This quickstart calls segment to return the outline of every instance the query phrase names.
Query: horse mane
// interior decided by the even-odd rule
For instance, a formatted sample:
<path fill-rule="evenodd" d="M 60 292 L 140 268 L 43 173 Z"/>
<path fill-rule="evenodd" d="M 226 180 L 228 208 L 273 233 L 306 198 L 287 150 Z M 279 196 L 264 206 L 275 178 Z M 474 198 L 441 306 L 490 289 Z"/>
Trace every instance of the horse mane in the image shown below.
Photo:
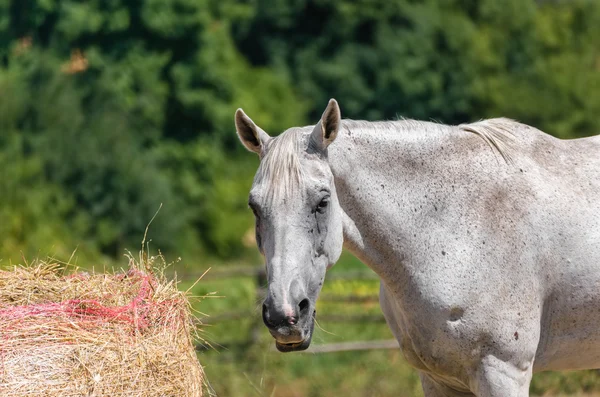
<path fill-rule="evenodd" d="M 299 157 L 301 137 L 304 130 L 303 128 L 292 128 L 275 137 L 269 141 L 264 155 L 261 160 L 259 167 L 254 180 L 255 183 L 264 183 L 268 193 L 265 199 L 269 202 L 276 198 L 283 197 L 289 197 L 289 195 L 295 194 L 301 190 L 303 175 Z"/>
<path fill-rule="evenodd" d="M 510 129 L 520 124 L 513 120 L 506 118 L 494 118 L 468 124 L 462 124 L 458 126 L 459 129 L 468 132 L 474 133 L 480 137 L 489 145 L 491 149 L 497 151 L 507 163 L 511 164 L 512 162 L 511 152 L 514 136 Z"/>

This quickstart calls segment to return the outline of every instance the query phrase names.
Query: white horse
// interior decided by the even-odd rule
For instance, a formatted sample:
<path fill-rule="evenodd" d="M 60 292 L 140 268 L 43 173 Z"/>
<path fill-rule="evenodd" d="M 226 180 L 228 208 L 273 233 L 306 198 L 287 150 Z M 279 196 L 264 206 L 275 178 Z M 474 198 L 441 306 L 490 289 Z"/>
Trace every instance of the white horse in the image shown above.
<path fill-rule="evenodd" d="M 408 362 L 420 371 L 425 396 L 527 396 L 533 371 L 600 368 L 600 137 L 561 141 L 529 126 L 506 119 L 494 119 L 457 126 L 407 120 L 387 122 L 342 121 L 337 103 L 331 99 L 318 125 L 291 129 L 272 139 L 238 108 L 235 117 L 237 132 L 243 144 L 262 158 L 248 200 L 256 216 L 257 243 L 266 260 L 269 285 L 262 316 L 280 351 L 307 349 L 313 332 L 315 304 L 327 269 L 337 261 L 344 245 L 381 277 L 380 302 L 386 319 Z"/>

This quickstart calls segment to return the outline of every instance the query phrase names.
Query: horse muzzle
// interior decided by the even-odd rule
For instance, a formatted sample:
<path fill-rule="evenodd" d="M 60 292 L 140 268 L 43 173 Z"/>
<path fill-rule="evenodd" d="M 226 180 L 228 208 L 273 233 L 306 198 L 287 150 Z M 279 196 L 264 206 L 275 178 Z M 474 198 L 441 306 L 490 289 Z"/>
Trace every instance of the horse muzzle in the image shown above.
<path fill-rule="evenodd" d="M 302 326 L 295 330 L 280 329 L 278 330 L 270 330 L 271 335 L 275 338 L 275 344 L 277 349 L 281 352 L 290 352 L 306 350 L 310 345 L 314 329 L 314 321 L 316 314 L 314 310 L 313 314 L 303 327 Z"/>
<path fill-rule="evenodd" d="M 313 334 L 316 311 L 313 311 L 311 315 L 300 316 L 296 321 L 283 321 L 273 322 L 273 319 L 267 311 L 263 310 L 263 320 L 269 331 L 275 340 L 277 349 L 282 352 L 288 352 L 306 350 L 309 346 L 311 342 Z"/>

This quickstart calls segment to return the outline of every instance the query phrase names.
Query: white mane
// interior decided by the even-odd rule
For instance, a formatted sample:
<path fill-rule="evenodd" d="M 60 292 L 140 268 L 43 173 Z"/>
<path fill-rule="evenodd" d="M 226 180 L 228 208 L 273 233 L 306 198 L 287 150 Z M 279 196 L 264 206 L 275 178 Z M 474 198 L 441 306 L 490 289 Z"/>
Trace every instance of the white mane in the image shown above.
<path fill-rule="evenodd" d="M 255 184 L 265 184 L 268 195 L 265 200 L 271 201 L 275 198 L 284 197 L 298 193 L 301 189 L 303 175 L 299 160 L 300 144 L 304 130 L 301 128 L 292 128 L 272 139 L 269 143 L 266 149 L 266 153 L 262 159 L 254 180 Z"/>

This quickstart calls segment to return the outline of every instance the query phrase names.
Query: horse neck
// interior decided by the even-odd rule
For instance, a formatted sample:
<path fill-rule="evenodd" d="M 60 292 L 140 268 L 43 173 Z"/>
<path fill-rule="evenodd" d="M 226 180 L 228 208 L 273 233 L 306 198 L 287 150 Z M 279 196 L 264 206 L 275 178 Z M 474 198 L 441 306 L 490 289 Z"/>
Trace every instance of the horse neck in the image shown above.
<path fill-rule="evenodd" d="M 404 255 L 408 254 L 417 247 L 413 244 L 417 230 L 415 221 L 417 216 L 414 205 L 424 193 L 420 188 L 423 184 L 420 173 L 428 168 L 425 164 L 447 141 L 449 127 L 430 123 L 402 122 L 370 124 L 344 121 L 336 140 L 329 148 L 329 161 L 335 181 L 338 198 L 344 214 L 345 246 L 384 279 L 399 270 Z"/>

